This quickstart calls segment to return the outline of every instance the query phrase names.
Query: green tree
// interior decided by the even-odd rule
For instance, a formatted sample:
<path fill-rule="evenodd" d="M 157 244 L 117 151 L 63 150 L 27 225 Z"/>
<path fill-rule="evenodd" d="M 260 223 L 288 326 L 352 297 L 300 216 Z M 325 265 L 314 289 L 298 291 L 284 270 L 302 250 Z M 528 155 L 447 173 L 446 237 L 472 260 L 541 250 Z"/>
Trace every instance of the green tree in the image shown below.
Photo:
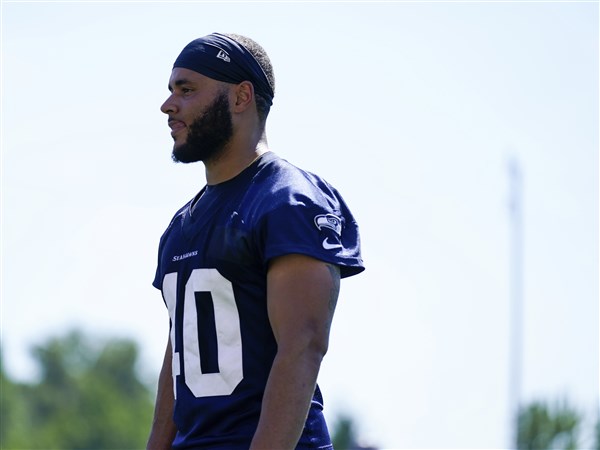
<path fill-rule="evenodd" d="M 376 450 L 376 447 L 364 446 L 358 443 L 356 427 L 353 419 L 347 415 L 343 415 L 338 418 L 333 427 L 332 440 L 333 446 L 335 450 Z"/>
<path fill-rule="evenodd" d="M 565 401 L 556 403 L 551 406 L 541 401 L 536 401 L 524 407 L 519 411 L 517 423 L 517 449 L 522 450 L 574 450 L 578 448 L 578 437 L 581 415 Z"/>
<path fill-rule="evenodd" d="M 356 441 L 353 421 L 349 417 L 343 416 L 337 420 L 334 427 L 332 439 L 334 449 L 339 450 L 348 450 L 352 449 Z"/>
<path fill-rule="evenodd" d="M 136 344 L 129 340 L 116 339 L 100 342 L 75 331 L 61 337 L 52 339 L 33 350 L 34 357 L 41 369 L 41 380 L 36 384 L 18 384 L 11 381 L 2 373 L 3 388 L 2 403 L 2 437 L 0 443 L 2 449 L 135 449 L 144 447 L 152 416 L 153 404 L 152 393 L 139 379 L 136 368 L 139 353 Z"/>
<path fill-rule="evenodd" d="M 28 412 L 26 404 L 21 400 L 24 396 L 25 386 L 11 381 L 6 375 L 4 370 L 2 354 L 0 354 L 0 448 L 5 449 L 8 442 L 12 443 L 14 448 L 26 448 L 27 438 L 26 439 L 27 431 L 31 429 L 27 426 L 28 418 Z"/>

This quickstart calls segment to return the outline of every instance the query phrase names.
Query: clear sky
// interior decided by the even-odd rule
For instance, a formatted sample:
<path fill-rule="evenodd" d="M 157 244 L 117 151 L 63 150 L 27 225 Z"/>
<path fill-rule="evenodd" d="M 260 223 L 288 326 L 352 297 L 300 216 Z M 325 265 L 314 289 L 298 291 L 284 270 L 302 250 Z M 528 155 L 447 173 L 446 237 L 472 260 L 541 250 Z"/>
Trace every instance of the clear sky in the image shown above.
<path fill-rule="evenodd" d="M 174 165 L 169 158 L 172 144 L 165 117 L 160 110 L 174 58 L 188 41 L 214 31 L 243 33 L 262 43 L 273 61 L 277 82 L 275 101 L 267 126 L 271 149 L 295 164 L 324 176 L 342 192 L 360 224 L 367 272 L 343 282 L 328 353 L 319 376 L 330 420 L 345 412 L 356 418 L 363 439 L 385 448 L 504 448 L 508 445 L 511 248 L 509 159 L 517 160 L 522 173 L 523 277 L 522 400 L 568 398 L 593 421 L 598 410 L 598 246 L 598 61 L 598 3 L 477 2 L 473 3 L 125 2 L 2 2 L 2 349 L 8 373 L 23 381 L 37 376 L 28 348 L 76 326 L 96 335 L 130 337 L 141 343 L 144 375 L 151 379 L 158 373 L 168 333 L 168 315 L 159 292 L 152 287 L 159 238 L 174 212 L 204 185 L 203 165 Z"/>

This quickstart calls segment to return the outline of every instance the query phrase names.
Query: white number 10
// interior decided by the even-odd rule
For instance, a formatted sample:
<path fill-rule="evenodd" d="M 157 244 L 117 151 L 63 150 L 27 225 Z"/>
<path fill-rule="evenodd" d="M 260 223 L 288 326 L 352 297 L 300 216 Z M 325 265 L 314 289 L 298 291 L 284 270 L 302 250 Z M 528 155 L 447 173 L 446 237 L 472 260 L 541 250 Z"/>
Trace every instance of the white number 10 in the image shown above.
<path fill-rule="evenodd" d="M 194 269 L 186 283 L 183 304 L 183 319 L 181 324 L 183 337 L 183 361 L 185 373 L 185 383 L 196 397 L 230 395 L 243 378 L 241 330 L 238 311 L 231 282 L 224 277 L 215 269 Z M 216 342 L 218 357 L 218 371 L 214 373 L 202 373 L 200 342 L 198 326 L 198 313 L 195 293 L 209 293 L 214 309 L 214 324 L 216 331 Z M 177 272 L 164 275 L 162 291 L 171 319 L 171 343 L 173 351 L 176 347 L 175 340 L 176 333 Z M 174 351 L 172 364 L 175 397 L 177 396 L 175 379 L 180 373 L 180 353 Z"/>

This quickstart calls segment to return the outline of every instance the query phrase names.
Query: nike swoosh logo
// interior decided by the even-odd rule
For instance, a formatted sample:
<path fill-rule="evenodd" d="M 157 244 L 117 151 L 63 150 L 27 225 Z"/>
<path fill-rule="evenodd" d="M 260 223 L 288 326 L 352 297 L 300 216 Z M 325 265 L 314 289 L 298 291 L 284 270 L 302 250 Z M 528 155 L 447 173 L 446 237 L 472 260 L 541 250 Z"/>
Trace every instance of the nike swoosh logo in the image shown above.
<path fill-rule="evenodd" d="M 324 249 L 329 250 L 338 248 L 342 248 L 342 245 L 340 244 L 331 244 L 328 242 L 328 238 L 325 238 L 322 243 Z"/>

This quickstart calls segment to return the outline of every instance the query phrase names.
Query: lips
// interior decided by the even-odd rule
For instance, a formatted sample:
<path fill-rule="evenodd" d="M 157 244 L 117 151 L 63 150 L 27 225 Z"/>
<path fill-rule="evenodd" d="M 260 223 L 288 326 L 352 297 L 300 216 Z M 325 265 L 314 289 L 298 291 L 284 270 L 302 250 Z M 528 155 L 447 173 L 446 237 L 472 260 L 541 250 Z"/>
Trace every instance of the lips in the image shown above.
<path fill-rule="evenodd" d="M 177 120 L 168 120 L 168 126 L 172 129 L 171 134 L 172 136 L 182 129 L 186 128 L 186 124 L 184 122 Z"/>

